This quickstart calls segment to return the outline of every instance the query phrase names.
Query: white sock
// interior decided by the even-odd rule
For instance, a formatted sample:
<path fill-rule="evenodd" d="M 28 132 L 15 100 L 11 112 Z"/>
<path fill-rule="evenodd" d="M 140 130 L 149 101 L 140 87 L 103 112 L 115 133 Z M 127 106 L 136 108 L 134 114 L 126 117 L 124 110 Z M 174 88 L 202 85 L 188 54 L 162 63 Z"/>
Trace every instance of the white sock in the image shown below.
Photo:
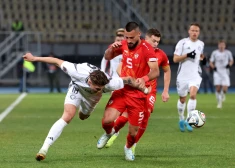
<path fill-rule="evenodd" d="M 56 141 L 61 134 L 64 128 L 67 124 L 63 119 L 59 119 L 59 120 L 55 122 L 53 126 L 51 128 L 46 138 L 42 147 L 42 149 L 47 151 L 50 146 Z"/>
<path fill-rule="evenodd" d="M 197 103 L 196 99 L 192 100 L 194 99 L 189 99 L 187 105 L 187 118 L 189 116 L 190 112 L 196 109 L 196 105 Z"/>
<path fill-rule="evenodd" d="M 185 112 L 186 103 L 184 103 L 182 104 L 178 98 L 177 106 L 179 117 L 180 120 L 184 120 L 184 110 Z"/>
<path fill-rule="evenodd" d="M 217 103 L 220 103 L 222 100 L 222 96 L 221 92 L 216 92 L 216 95 Z"/>

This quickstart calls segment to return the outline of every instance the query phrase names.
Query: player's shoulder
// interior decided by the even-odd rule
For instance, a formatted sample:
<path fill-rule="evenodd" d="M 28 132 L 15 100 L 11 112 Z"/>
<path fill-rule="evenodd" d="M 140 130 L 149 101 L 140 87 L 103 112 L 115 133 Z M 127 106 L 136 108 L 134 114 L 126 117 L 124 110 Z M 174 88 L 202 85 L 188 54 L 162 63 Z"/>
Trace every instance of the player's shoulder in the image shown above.
<path fill-rule="evenodd" d="M 225 52 L 230 53 L 228 54 L 232 54 L 232 52 L 230 50 L 226 49 L 225 48 Z"/>
<path fill-rule="evenodd" d="M 154 51 L 152 46 L 147 42 L 143 39 L 142 38 L 140 45 L 141 45 L 143 49 L 151 51 Z"/>
<path fill-rule="evenodd" d="M 199 44 L 203 45 L 204 47 L 204 42 L 198 39 L 197 42 Z"/>

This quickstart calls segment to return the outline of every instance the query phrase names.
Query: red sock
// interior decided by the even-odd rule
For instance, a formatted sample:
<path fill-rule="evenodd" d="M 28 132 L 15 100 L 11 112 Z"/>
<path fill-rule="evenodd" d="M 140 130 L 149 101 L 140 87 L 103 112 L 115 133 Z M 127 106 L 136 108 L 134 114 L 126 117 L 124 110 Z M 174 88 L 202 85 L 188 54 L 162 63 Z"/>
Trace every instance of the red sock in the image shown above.
<path fill-rule="evenodd" d="M 135 142 L 135 137 L 132 137 L 129 133 L 127 136 L 127 141 L 126 146 L 127 148 L 131 148 Z"/>
<path fill-rule="evenodd" d="M 146 113 L 148 114 L 145 114 L 144 118 L 138 130 L 137 134 L 135 138 L 135 143 L 137 143 L 144 133 L 146 129 L 148 124 L 148 120 L 150 116 L 150 113 Z"/>
<path fill-rule="evenodd" d="M 137 143 L 144 133 L 146 129 L 147 128 L 142 128 L 141 126 L 138 130 L 137 134 L 135 138 L 135 143 Z"/>
<path fill-rule="evenodd" d="M 104 130 L 105 130 L 107 134 L 110 134 L 112 131 L 113 126 L 114 128 L 114 122 L 109 123 L 107 124 L 103 122 L 103 118 L 102 120 L 102 126 Z"/>
<path fill-rule="evenodd" d="M 116 133 L 122 128 L 123 128 L 126 123 L 128 122 L 128 118 L 127 118 L 124 116 L 119 116 L 115 122 L 114 127 Z"/>

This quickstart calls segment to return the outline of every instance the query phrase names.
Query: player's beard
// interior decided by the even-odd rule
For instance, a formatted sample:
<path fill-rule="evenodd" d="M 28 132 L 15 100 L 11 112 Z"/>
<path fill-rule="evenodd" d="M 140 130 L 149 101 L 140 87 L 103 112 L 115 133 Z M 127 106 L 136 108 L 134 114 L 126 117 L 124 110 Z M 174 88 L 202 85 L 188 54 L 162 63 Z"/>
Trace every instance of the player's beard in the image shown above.
<path fill-rule="evenodd" d="M 132 50 L 133 49 L 138 45 L 138 41 L 135 42 L 137 43 L 132 44 L 134 43 L 128 43 L 128 49 Z"/>

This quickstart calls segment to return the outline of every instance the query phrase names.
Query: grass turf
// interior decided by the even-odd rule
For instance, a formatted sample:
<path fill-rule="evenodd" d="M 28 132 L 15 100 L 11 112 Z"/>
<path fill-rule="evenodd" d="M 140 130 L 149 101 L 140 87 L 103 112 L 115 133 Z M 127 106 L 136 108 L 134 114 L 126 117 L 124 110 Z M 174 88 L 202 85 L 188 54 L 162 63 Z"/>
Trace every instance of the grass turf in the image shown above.
<path fill-rule="evenodd" d="M 196 129 L 191 133 L 187 132 L 181 133 L 178 127 L 178 116 L 176 108 L 177 95 L 172 94 L 169 102 L 165 103 L 161 102 L 159 94 L 156 104 L 154 112 L 151 116 L 147 130 L 139 142 L 136 148 L 136 158 L 134 162 L 129 162 L 124 159 L 124 152 L 123 150 L 126 139 L 127 127 L 123 128 L 117 139 L 111 148 L 98 150 L 95 145 L 98 139 L 103 133 L 101 122 L 105 105 L 110 95 L 106 93 L 89 119 L 82 121 L 76 116 L 73 120 L 64 130 L 61 136 L 53 145 L 50 149 L 45 160 L 38 162 L 34 158 L 43 143 L 50 128 L 56 120 L 60 118 L 63 112 L 64 94 L 28 94 L 23 100 L 0 124 L 0 167 L 8 168 L 17 167 L 27 168 L 48 167 L 63 168 L 68 167 L 95 168 L 120 168 L 140 168 L 145 167 L 149 168 L 162 167 L 174 168 L 195 167 L 211 167 L 215 168 L 228 167 L 235 167 L 235 135 L 234 131 L 235 127 L 235 110 L 234 94 L 228 94 L 221 110 L 216 108 L 215 94 L 199 94 L 197 98 L 197 109 L 203 111 L 206 115 L 206 123 L 202 128 Z M 16 99 L 18 95 L 0 95 L 0 113 Z"/>

